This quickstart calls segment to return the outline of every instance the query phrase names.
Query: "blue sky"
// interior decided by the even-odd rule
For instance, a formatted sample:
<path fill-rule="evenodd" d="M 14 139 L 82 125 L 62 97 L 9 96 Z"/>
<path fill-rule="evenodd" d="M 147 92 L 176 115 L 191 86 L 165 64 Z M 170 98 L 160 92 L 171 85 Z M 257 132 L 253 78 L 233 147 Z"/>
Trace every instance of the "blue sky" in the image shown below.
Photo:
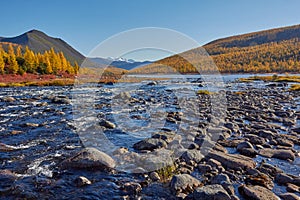
<path fill-rule="evenodd" d="M 227 36 L 283 26 L 298 24 L 300 23 L 300 0 L 205 0 L 146 0 L 80 0 L 53 0 L 49 1 L 33 0 L 12 0 L 1 2 L 0 22 L 1 26 L 0 36 L 15 36 L 32 29 L 37 29 L 43 31 L 51 36 L 62 38 L 72 46 L 85 55 L 87 55 L 97 44 L 111 36 L 120 32 L 135 28 L 146 27 L 159 27 L 173 29 L 183 33 L 193 38 L 201 44 L 204 44 L 213 40 Z"/>

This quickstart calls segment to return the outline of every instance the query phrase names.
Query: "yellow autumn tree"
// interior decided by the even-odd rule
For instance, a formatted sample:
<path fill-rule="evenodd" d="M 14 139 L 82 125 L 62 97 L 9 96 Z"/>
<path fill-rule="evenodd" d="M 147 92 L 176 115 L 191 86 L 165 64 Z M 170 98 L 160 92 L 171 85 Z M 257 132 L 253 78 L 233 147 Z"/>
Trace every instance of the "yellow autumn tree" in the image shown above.
<path fill-rule="evenodd" d="M 35 69 L 35 66 L 34 65 L 36 61 L 35 62 L 35 57 L 33 52 L 27 47 L 29 46 L 26 46 L 24 56 L 25 61 L 26 71 L 30 73 L 33 73 Z"/>
<path fill-rule="evenodd" d="M 18 46 L 16 52 L 16 57 L 22 57 L 22 47 L 20 46 Z"/>

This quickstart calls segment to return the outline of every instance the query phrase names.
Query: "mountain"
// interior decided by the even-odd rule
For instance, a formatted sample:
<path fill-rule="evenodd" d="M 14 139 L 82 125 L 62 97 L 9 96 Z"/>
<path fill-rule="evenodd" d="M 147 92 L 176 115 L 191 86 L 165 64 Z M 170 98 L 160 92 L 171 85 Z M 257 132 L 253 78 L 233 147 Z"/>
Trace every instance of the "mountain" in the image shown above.
<path fill-rule="evenodd" d="M 203 48 L 206 50 L 218 68 L 221 73 L 253 73 L 276 72 L 292 72 L 299 73 L 300 69 L 300 25 L 295 25 L 286 27 L 278 28 L 229 37 L 210 42 L 202 47 L 197 48 L 175 55 L 159 60 L 154 63 L 136 70 L 131 71 L 131 73 L 157 73 L 159 70 L 164 71 L 163 66 L 168 66 L 172 67 L 174 71 L 182 73 L 197 73 L 195 66 L 201 66 L 201 72 L 209 72 L 212 70 L 206 64 L 208 60 L 199 59 L 199 55 L 203 54 Z M 184 58 L 188 58 L 191 63 L 190 63 Z"/>
<path fill-rule="evenodd" d="M 108 59 L 102 58 L 96 57 L 98 58 L 89 58 L 89 60 L 96 63 L 106 65 L 110 65 L 119 68 L 127 70 L 132 70 L 132 69 L 141 67 L 147 65 L 152 63 L 149 61 L 136 61 L 132 59 L 116 58 L 118 59 L 110 58 L 106 58 Z"/>
<path fill-rule="evenodd" d="M 208 51 L 212 50 L 214 48 L 221 47 L 225 48 L 242 47 L 246 47 L 264 44 L 274 42 L 280 42 L 285 40 L 289 40 L 297 38 L 300 39 L 300 25 L 293 25 L 295 26 L 290 26 L 281 28 L 277 28 L 263 31 L 255 32 L 241 35 L 233 36 L 221 39 L 216 40 L 204 45 L 204 48 Z"/>
<path fill-rule="evenodd" d="M 17 44 L 23 46 L 23 47 L 27 46 L 33 51 L 36 53 L 40 52 L 41 53 L 53 47 L 56 52 L 58 52 L 62 51 L 67 59 L 73 64 L 76 60 L 80 66 L 81 63 L 85 58 L 82 54 L 77 51 L 64 41 L 63 40 L 59 38 L 55 38 L 51 37 L 40 31 L 36 30 L 31 30 L 21 35 L 14 37 L 9 38 L 1 37 L 0 38 L 0 42 L 7 42 Z"/>

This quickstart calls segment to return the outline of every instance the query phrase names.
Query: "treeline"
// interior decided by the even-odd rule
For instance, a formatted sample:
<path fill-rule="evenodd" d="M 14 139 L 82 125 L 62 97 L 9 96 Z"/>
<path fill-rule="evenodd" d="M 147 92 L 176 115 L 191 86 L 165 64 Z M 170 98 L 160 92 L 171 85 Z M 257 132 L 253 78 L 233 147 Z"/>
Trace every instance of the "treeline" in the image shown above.
<path fill-rule="evenodd" d="M 208 54 L 201 48 L 194 49 L 183 53 L 162 59 L 153 64 L 131 71 L 131 73 L 164 73 L 169 66 L 179 73 L 205 73 L 214 72 L 217 68 L 222 73 L 263 73 L 276 72 L 280 73 L 284 72 L 299 73 L 300 69 L 300 42 L 298 38 L 279 42 L 273 42 L 264 44 L 245 47 L 231 47 L 209 46 L 206 49 Z"/>
<path fill-rule="evenodd" d="M 18 74 L 22 75 L 26 73 L 39 74 L 52 74 L 57 75 L 65 73 L 71 74 L 75 74 L 78 72 L 79 68 L 78 64 L 76 63 L 73 65 L 67 60 L 62 52 L 55 52 L 53 48 L 43 53 L 35 53 L 27 47 L 24 50 L 21 46 L 10 43 L 5 45 L 7 50 L 4 49 L 1 43 L 0 46 L 0 74 Z"/>

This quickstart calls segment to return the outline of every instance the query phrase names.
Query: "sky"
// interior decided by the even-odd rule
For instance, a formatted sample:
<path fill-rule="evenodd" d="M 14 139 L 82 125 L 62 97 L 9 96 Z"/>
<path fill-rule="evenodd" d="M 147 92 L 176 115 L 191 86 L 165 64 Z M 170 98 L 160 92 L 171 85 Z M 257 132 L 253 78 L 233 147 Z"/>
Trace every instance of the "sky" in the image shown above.
<path fill-rule="evenodd" d="M 188 36 L 202 45 L 216 39 L 233 35 L 291 25 L 300 24 L 300 0 L 184 0 L 70 0 L 8 0 L 1 2 L 0 22 L 1 26 L 0 36 L 7 37 L 17 36 L 29 30 L 34 29 L 40 30 L 51 36 L 61 38 L 84 55 L 90 55 L 90 52 L 99 44 L 115 34 L 132 29 L 146 27 L 157 27 L 175 30 Z"/>

